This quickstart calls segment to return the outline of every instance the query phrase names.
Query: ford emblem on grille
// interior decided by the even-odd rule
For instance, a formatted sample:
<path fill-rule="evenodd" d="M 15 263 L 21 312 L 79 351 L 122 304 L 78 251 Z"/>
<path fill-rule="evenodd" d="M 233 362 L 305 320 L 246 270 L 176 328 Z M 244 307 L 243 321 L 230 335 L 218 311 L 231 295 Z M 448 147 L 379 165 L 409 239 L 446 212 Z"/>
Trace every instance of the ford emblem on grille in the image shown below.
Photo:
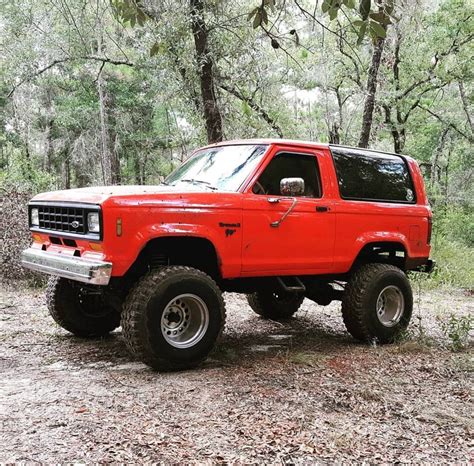
<path fill-rule="evenodd" d="M 70 225 L 75 229 L 77 229 L 79 227 L 80 223 L 77 221 L 72 221 Z"/>

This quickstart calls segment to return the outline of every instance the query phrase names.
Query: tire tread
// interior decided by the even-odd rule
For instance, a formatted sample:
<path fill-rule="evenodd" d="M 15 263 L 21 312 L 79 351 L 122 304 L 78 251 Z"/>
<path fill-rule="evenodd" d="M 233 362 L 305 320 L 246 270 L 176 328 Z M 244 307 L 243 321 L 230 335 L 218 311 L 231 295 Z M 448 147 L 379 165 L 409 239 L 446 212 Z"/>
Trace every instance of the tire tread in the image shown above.
<path fill-rule="evenodd" d="M 402 272 L 399 268 L 393 265 L 384 263 L 369 263 L 363 265 L 353 273 L 351 279 L 346 286 L 342 303 L 342 314 L 344 323 L 348 332 L 357 340 L 368 342 L 372 341 L 374 338 L 367 324 L 366 315 L 366 310 L 363 303 L 364 298 L 369 291 L 369 288 L 376 277 L 385 272 Z"/>
<path fill-rule="evenodd" d="M 124 304 L 121 323 L 122 331 L 128 350 L 137 358 L 146 364 L 156 369 L 165 371 L 176 370 L 197 366 L 206 359 L 207 354 L 189 364 L 169 361 L 167 358 L 162 358 L 152 352 L 150 342 L 144 336 L 141 314 L 151 298 L 150 290 L 154 290 L 166 279 L 172 274 L 179 272 L 186 272 L 201 280 L 205 280 L 209 285 L 213 287 L 219 300 L 222 320 L 221 327 L 216 340 L 220 338 L 225 326 L 226 315 L 225 304 L 220 289 L 214 280 L 202 271 L 186 266 L 165 266 L 151 271 L 138 280 L 129 293 Z"/>

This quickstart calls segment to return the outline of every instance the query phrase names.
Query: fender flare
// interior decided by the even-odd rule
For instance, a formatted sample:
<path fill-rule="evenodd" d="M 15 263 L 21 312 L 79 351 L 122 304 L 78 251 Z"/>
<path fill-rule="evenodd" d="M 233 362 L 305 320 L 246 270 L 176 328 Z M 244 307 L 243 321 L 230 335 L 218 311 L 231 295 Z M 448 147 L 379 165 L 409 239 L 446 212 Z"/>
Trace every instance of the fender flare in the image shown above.
<path fill-rule="evenodd" d="M 134 241 L 140 246 L 134 251 L 133 258 L 128 265 L 127 272 L 133 265 L 143 251 L 151 241 L 162 238 L 176 238 L 180 237 L 187 238 L 194 238 L 207 240 L 213 247 L 215 251 L 217 260 L 217 266 L 220 273 L 222 273 L 222 264 L 221 253 L 217 245 L 217 231 L 203 225 L 176 223 L 157 224 L 152 224 L 148 225 L 143 229 L 137 232 L 134 236 Z"/>

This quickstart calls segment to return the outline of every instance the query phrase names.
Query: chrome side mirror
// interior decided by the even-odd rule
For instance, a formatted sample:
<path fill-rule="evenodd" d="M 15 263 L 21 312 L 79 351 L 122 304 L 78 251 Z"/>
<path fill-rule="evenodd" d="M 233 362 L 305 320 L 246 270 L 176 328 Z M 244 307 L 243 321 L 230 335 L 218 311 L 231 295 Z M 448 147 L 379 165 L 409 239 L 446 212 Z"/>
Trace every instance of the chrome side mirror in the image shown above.
<path fill-rule="evenodd" d="M 294 197 L 303 195 L 305 190 L 305 183 L 303 179 L 298 177 L 294 177 L 290 178 L 285 178 L 281 179 L 280 184 L 280 194 L 284 196 Z"/>

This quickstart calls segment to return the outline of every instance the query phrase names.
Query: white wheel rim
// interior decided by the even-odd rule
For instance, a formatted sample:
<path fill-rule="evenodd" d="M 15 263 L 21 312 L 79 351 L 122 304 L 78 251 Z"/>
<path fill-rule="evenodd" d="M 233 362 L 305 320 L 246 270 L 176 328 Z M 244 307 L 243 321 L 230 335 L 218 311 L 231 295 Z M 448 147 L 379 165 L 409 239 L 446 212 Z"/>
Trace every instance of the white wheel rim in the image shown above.
<path fill-rule="evenodd" d="M 376 310 L 377 316 L 381 324 L 387 327 L 392 327 L 398 324 L 404 312 L 405 303 L 403 294 L 397 286 L 391 285 L 384 288 L 379 294 L 376 304 Z"/>
<path fill-rule="evenodd" d="M 163 337 L 171 346 L 182 349 L 191 347 L 198 343 L 204 337 L 209 325 L 209 311 L 207 305 L 199 296 L 192 294 L 183 294 L 174 298 L 166 305 L 161 318 L 161 329 Z"/>

